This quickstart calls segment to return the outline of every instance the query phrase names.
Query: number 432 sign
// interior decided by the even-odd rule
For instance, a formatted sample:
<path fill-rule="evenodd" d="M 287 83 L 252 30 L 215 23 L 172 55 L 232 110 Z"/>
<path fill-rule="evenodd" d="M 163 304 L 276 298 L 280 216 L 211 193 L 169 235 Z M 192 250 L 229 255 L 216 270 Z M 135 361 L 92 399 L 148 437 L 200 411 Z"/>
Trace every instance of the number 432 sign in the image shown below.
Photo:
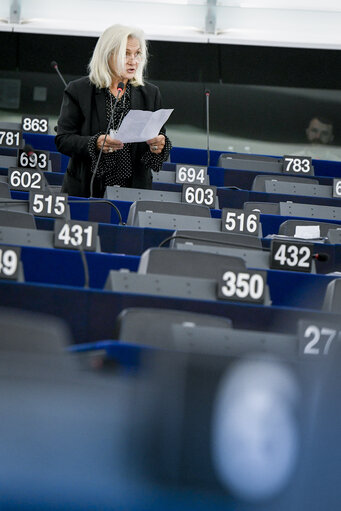
<path fill-rule="evenodd" d="M 274 269 L 305 272 L 311 272 L 312 266 L 313 246 L 312 244 L 308 244 L 293 242 L 273 240 L 271 245 L 270 268 Z"/>

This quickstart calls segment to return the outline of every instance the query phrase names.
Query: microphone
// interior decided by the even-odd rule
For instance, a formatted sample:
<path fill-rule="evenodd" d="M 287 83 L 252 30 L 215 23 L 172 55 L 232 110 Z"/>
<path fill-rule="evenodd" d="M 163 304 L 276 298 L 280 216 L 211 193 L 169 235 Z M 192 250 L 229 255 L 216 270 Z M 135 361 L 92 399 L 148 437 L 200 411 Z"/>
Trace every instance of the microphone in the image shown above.
<path fill-rule="evenodd" d="M 206 101 L 206 121 L 207 141 L 207 167 L 209 167 L 210 163 L 210 157 L 209 138 L 210 133 L 209 122 L 209 106 L 210 90 L 206 89 L 205 91 Z"/>
<path fill-rule="evenodd" d="M 50 65 L 57 73 L 63 83 L 66 88 L 67 84 L 64 78 L 59 70 L 58 65 L 56 61 L 51 61 Z"/>
<path fill-rule="evenodd" d="M 324 262 L 329 260 L 329 255 L 326 253 L 317 253 L 312 255 L 312 258 L 318 260 L 316 261 Z"/>
<path fill-rule="evenodd" d="M 27 155 L 28 156 L 32 156 L 30 155 L 34 154 L 34 150 L 33 146 L 29 144 L 25 144 L 23 148 L 23 150 Z"/>
<path fill-rule="evenodd" d="M 124 83 L 123 82 L 119 82 L 117 88 L 117 96 L 116 101 L 109 120 L 105 134 L 99 154 L 96 163 L 91 179 L 90 186 L 90 198 L 93 198 L 93 185 L 94 181 L 98 168 L 100 160 L 106 140 L 111 124 L 113 120 L 118 101 L 120 95 L 123 91 L 124 87 Z"/>

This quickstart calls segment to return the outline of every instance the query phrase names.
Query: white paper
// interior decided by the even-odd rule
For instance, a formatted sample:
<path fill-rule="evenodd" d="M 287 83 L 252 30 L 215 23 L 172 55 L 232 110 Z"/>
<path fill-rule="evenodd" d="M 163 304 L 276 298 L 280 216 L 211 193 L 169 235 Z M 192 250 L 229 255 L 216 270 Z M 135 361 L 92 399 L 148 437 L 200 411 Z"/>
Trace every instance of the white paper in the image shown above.
<path fill-rule="evenodd" d="M 173 111 L 173 109 L 160 109 L 154 112 L 141 110 L 130 110 L 123 120 L 121 125 L 116 133 L 111 130 L 110 133 L 110 137 L 125 143 L 144 142 L 158 136 L 161 128 L 166 122 Z"/>
<path fill-rule="evenodd" d="M 312 226 L 296 226 L 295 230 L 295 234 L 294 236 L 298 238 L 309 239 L 313 239 L 320 238 L 320 226 L 318 225 L 314 225 Z"/>

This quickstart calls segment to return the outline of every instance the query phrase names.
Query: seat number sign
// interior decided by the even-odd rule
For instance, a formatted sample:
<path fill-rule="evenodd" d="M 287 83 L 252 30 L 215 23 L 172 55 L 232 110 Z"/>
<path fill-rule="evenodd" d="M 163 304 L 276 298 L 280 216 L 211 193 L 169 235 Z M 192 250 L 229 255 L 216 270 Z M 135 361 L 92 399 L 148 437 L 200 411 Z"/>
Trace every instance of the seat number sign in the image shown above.
<path fill-rule="evenodd" d="M 47 134 L 48 132 L 48 118 L 43 117 L 39 116 L 34 116 L 26 115 L 22 117 L 22 129 L 24 132 L 39 133 Z"/>
<path fill-rule="evenodd" d="M 283 167 L 282 172 L 286 174 L 303 175 L 313 175 L 312 159 L 311 157 L 303 156 L 283 156 Z"/>
<path fill-rule="evenodd" d="M 294 271 L 305 272 L 311 272 L 313 251 L 313 245 L 309 244 L 293 242 L 287 242 L 276 240 L 272 240 L 271 246 L 270 263 L 270 268 L 274 269 Z"/>
<path fill-rule="evenodd" d="M 175 183 L 185 184 L 183 183 L 195 184 L 208 185 L 209 181 L 207 173 L 207 167 L 196 166 L 192 165 L 193 166 L 182 164 L 176 164 L 176 178 Z"/>
<path fill-rule="evenodd" d="M 0 279 L 11 279 L 16 280 L 18 276 L 19 265 L 20 261 L 21 247 L 19 247 L 0 245 Z"/>
<path fill-rule="evenodd" d="M 184 184 L 182 188 L 182 202 L 190 204 L 202 205 L 207 206 L 210 208 L 215 208 L 216 203 L 216 199 L 217 189 L 215 186 L 201 185 L 196 185 Z"/>
<path fill-rule="evenodd" d="M 246 212 L 240 209 L 223 208 L 222 213 L 222 232 L 238 233 L 247 234 L 257 236 L 259 232 L 259 212 Z"/>
<path fill-rule="evenodd" d="M 67 201 L 68 195 L 64 193 L 54 194 L 50 192 L 30 192 L 29 203 L 29 212 L 36 216 L 51 217 L 57 218 L 61 218 L 66 216 L 67 206 Z"/>
<path fill-rule="evenodd" d="M 22 139 L 22 135 L 21 131 L 18 130 L 0 129 L 0 146 L 5 147 L 15 148 L 19 148 Z"/>
<path fill-rule="evenodd" d="M 334 178 L 333 181 L 333 197 L 336 198 L 341 198 L 341 179 L 337 178 Z"/>
<path fill-rule="evenodd" d="M 300 320 L 298 327 L 299 351 L 299 355 L 304 357 L 309 356 L 315 357 L 326 356 L 334 352 L 335 354 L 335 349 L 340 350 L 341 346 L 340 342 L 341 338 L 340 326 L 332 325 L 326 325 L 321 322 L 313 322 L 306 320 Z"/>
<path fill-rule="evenodd" d="M 266 284 L 266 279 L 267 275 L 265 271 L 250 271 L 246 270 L 241 271 L 234 269 L 231 269 L 224 271 L 218 284 L 218 299 L 255 303 L 264 303 Z"/>
<path fill-rule="evenodd" d="M 9 168 L 8 175 L 8 180 L 9 188 L 21 191 L 36 190 L 41 190 L 45 188 L 45 180 L 42 171 L 38 170 L 27 169 Z"/>
<path fill-rule="evenodd" d="M 37 150 L 28 154 L 28 153 L 21 149 L 18 152 L 18 156 L 17 163 L 18 167 L 25 168 L 29 168 L 33 169 L 37 168 L 44 171 L 48 170 L 49 151 Z"/>
<path fill-rule="evenodd" d="M 66 221 L 62 219 L 58 219 L 55 221 L 54 236 L 54 246 L 57 248 L 63 248 L 74 249 L 81 248 L 87 251 L 96 251 L 96 244 L 98 232 L 98 224 L 94 222 L 78 221 L 77 220 L 71 221 L 72 220 Z"/>

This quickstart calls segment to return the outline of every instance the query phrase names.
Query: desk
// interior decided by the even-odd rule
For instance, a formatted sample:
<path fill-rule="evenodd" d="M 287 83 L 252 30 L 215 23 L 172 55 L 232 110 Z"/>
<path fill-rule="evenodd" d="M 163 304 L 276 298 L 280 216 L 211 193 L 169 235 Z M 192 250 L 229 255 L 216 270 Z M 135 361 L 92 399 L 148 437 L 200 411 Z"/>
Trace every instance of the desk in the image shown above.
<path fill-rule="evenodd" d="M 296 332 L 297 321 L 302 318 L 335 320 L 335 314 L 321 312 L 316 309 L 298 308 L 297 303 L 304 301 L 309 289 L 311 302 L 316 307 L 321 305 L 327 283 L 332 279 L 330 277 L 314 276 L 308 275 L 306 290 L 301 296 L 297 291 L 295 284 L 296 279 L 302 282 L 303 276 L 293 276 L 288 279 L 288 272 L 282 272 L 274 298 L 275 305 L 271 306 L 240 304 L 236 302 L 195 300 L 166 297 L 128 294 L 91 289 L 84 289 L 71 286 L 62 286 L 46 284 L 9 282 L 4 280 L 0 281 L 0 304 L 4 306 L 40 312 L 58 316 L 65 320 L 70 327 L 76 343 L 92 342 L 112 338 L 115 319 L 122 310 L 129 307 L 158 307 L 205 313 L 230 318 L 235 328 L 243 329 L 268 330 L 287 333 L 292 333 Z M 283 301 L 293 300 L 297 307 L 283 306 Z M 272 279 L 278 277 L 274 273 L 273 277 L 269 275 L 270 287 L 272 287 Z M 285 290 L 281 289 L 282 284 L 286 284 Z"/>

